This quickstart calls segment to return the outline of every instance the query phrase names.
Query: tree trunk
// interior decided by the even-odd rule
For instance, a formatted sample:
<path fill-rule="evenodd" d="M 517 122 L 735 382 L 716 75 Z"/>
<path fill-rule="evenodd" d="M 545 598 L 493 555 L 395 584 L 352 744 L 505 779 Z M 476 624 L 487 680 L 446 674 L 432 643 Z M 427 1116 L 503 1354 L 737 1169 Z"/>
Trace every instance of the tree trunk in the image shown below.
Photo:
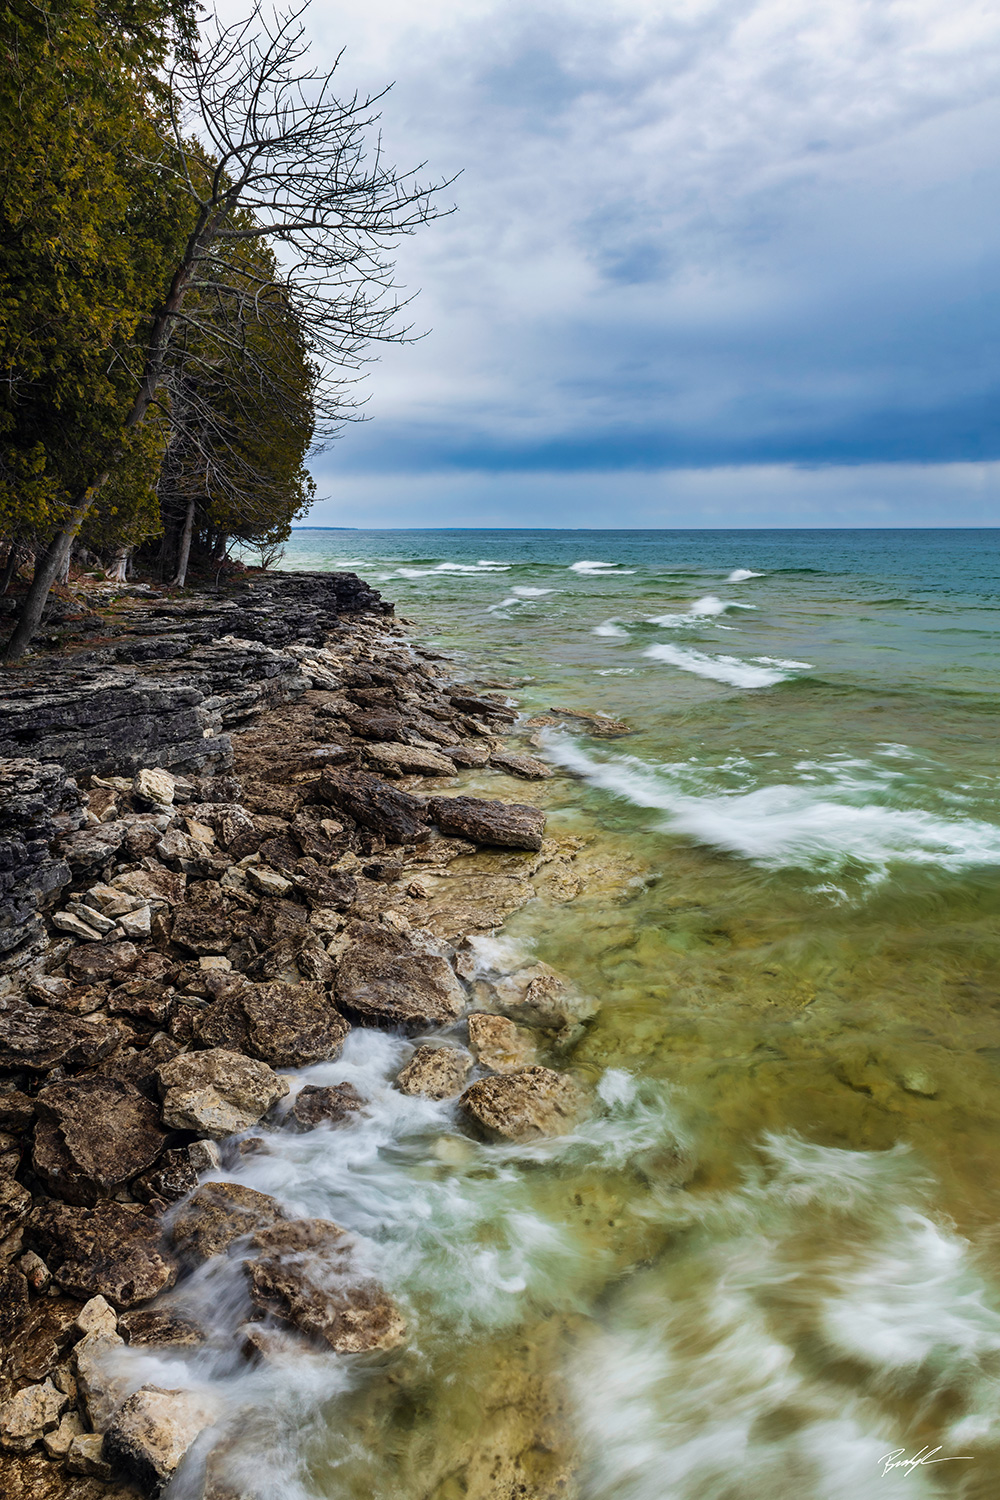
<path fill-rule="evenodd" d="M 126 546 L 120 546 L 117 551 L 114 564 L 108 576 L 111 581 L 126 582 L 128 564 L 131 548 Z"/>
<path fill-rule="evenodd" d="M 177 587 L 184 587 L 189 561 L 192 537 L 195 506 L 195 501 L 193 496 L 188 500 L 178 552 L 178 562 L 177 571 L 172 584 Z"/>
<path fill-rule="evenodd" d="M 33 580 L 27 594 L 15 629 L 6 648 L 5 661 L 10 662 L 19 659 L 29 647 L 32 639 L 40 624 L 51 586 L 66 568 L 75 538 L 98 493 L 108 479 L 110 470 L 105 470 L 84 493 L 73 508 L 67 520 L 54 537 L 45 552 L 37 558 Z"/>
<path fill-rule="evenodd" d="M 21 553 L 20 545 L 16 543 L 11 543 L 0 584 L 0 595 L 6 594 L 17 570 Z"/>

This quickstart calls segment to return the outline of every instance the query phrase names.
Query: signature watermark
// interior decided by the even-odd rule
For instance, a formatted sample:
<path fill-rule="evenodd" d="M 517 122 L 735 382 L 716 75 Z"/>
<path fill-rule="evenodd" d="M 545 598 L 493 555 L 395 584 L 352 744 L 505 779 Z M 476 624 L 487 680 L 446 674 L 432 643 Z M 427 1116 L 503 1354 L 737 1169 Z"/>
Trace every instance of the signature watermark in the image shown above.
<path fill-rule="evenodd" d="M 880 1457 L 878 1461 L 882 1466 L 882 1478 L 892 1470 L 901 1469 L 909 1474 L 917 1467 L 952 1461 L 972 1461 L 972 1455 L 951 1455 L 939 1458 L 934 1456 L 941 1453 L 941 1446 L 933 1448 L 925 1447 L 912 1457 L 906 1457 L 904 1448 L 899 1448 Z"/>

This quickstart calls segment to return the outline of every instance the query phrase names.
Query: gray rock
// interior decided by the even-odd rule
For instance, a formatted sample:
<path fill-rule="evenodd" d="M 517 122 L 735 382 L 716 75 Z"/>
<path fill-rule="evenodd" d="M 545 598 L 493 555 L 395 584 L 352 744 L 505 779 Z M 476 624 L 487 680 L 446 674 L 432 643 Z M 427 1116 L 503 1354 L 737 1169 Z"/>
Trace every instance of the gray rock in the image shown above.
<path fill-rule="evenodd" d="M 242 1131 L 257 1123 L 272 1105 L 288 1092 L 288 1081 L 280 1078 L 262 1061 L 217 1048 L 202 1052 L 188 1053 L 175 1057 L 157 1070 L 163 1104 L 162 1119 L 169 1128 L 191 1130 L 218 1140 Z"/>
<path fill-rule="evenodd" d="M 128 1378 L 121 1371 L 119 1363 L 123 1341 L 117 1333 L 94 1332 L 79 1342 L 74 1350 L 74 1366 L 80 1406 L 92 1430 L 99 1433 L 103 1432 L 117 1408 L 129 1392 Z"/>
<path fill-rule="evenodd" d="M 524 754 L 507 751 L 496 751 L 490 757 L 490 764 L 497 769 L 524 779 L 550 779 L 554 774 L 553 768 L 535 757 Z"/>
<path fill-rule="evenodd" d="M 314 789 L 317 796 L 351 818 L 361 827 L 382 835 L 391 844 L 418 842 L 429 838 L 424 804 L 409 795 L 390 786 L 380 778 L 369 772 L 343 772 L 326 767 Z"/>
<path fill-rule="evenodd" d="M 432 798 L 428 805 L 428 815 L 445 835 L 465 839 L 478 845 L 536 851 L 541 849 L 546 817 L 539 809 L 524 804 L 506 803 L 468 797 L 453 798 Z"/>
<path fill-rule="evenodd" d="M 137 771 L 133 779 L 132 788 L 133 794 L 139 799 L 149 803 L 168 805 L 173 803 L 176 785 L 175 778 L 167 771 L 161 768 L 145 768 Z"/>
<path fill-rule="evenodd" d="M 272 1226 L 286 1217 L 276 1199 L 232 1181 L 203 1184 L 176 1215 L 172 1227 L 172 1241 L 177 1252 L 185 1261 L 200 1264 L 228 1249 L 231 1245 L 258 1230 Z"/>
<path fill-rule="evenodd" d="M 364 754 L 375 770 L 394 776 L 412 775 L 421 776 L 455 776 L 455 763 L 441 752 L 409 745 L 389 743 L 374 743 L 366 746 Z"/>
<path fill-rule="evenodd" d="M 388 1028 L 421 1029 L 427 1025 L 451 1021 L 461 1014 L 466 1004 L 466 994 L 450 965 L 440 956 L 414 951 L 401 935 L 367 924 L 356 923 L 353 927 L 351 946 L 342 954 L 337 974 L 337 996 L 340 1009 L 358 1023 Z"/>
<path fill-rule="evenodd" d="M 290 1121 L 301 1130 L 313 1129 L 321 1124 L 340 1124 L 365 1107 L 366 1101 L 349 1082 L 326 1087 L 307 1085 L 299 1091 L 289 1116 Z"/>

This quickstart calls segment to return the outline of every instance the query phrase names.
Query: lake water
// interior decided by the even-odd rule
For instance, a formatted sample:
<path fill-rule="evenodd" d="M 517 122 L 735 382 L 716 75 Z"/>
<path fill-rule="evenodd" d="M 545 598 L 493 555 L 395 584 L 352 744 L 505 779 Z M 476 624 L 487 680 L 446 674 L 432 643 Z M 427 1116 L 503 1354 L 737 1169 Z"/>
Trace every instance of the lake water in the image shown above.
<path fill-rule="evenodd" d="M 509 922 L 503 939 L 568 973 L 601 1007 L 562 1065 L 594 1088 L 598 1111 L 573 1137 L 531 1148 L 487 1147 L 464 1141 L 451 1105 L 404 1098 L 387 1085 L 409 1046 L 393 1037 L 355 1034 L 340 1062 L 309 1070 L 309 1081 L 354 1080 L 375 1103 L 367 1120 L 338 1135 L 289 1136 L 276 1156 L 249 1159 L 241 1179 L 367 1236 L 373 1266 L 407 1307 L 415 1333 L 405 1353 L 387 1361 L 298 1360 L 280 1377 L 215 1374 L 258 1400 L 259 1423 L 243 1441 L 247 1472 L 265 1495 L 430 1500 L 786 1500 L 992 1496 L 1000 1493 L 1000 703 L 1000 531 L 340 532 L 296 531 L 283 567 L 357 570 L 392 600 L 418 640 L 454 654 L 462 671 L 510 685 L 526 714 L 558 706 L 624 718 L 635 733 L 614 741 L 547 731 L 539 752 L 567 774 L 521 792 L 546 804 L 552 831 L 580 834 L 627 882 L 598 886 L 567 905 L 530 904 Z"/>

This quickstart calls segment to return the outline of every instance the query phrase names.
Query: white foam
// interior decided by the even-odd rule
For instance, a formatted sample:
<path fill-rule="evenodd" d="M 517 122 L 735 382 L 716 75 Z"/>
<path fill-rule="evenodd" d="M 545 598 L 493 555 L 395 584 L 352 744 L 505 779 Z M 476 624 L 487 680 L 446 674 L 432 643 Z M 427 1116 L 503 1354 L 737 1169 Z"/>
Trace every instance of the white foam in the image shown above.
<path fill-rule="evenodd" d="M 518 586 L 511 589 L 511 594 L 521 598 L 535 598 L 545 596 L 554 592 L 554 590 L 527 586 Z"/>
<path fill-rule="evenodd" d="M 620 575 L 635 573 L 635 569 L 624 569 L 620 564 L 589 560 L 582 560 L 569 565 L 569 569 L 580 575 L 589 576 L 613 574 Z"/>
<path fill-rule="evenodd" d="M 765 1137 L 762 1163 L 737 1191 L 688 1203 L 688 1234 L 656 1269 L 643 1273 L 611 1299 L 572 1371 L 580 1437 L 590 1451 L 583 1491 L 595 1500 L 749 1500 L 771 1495 L 823 1500 L 941 1498 L 944 1474 L 960 1483 L 971 1434 L 995 1442 L 999 1401 L 991 1373 L 1000 1352 L 1000 1316 L 964 1240 L 929 1220 L 923 1208 L 927 1191 L 906 1148 L 867 1153 L 818 1146 L 790 1136 Z M 911 1456 L 939 1443 L 948 1468 L 887 1469 L 886 1457 L 899 1449 Z M 908 1432 L 897 1401 L 902 1370 L 918 1400 L 918 1425 Z M 866 1368 L 866 1380 L 843 1381 L 844 1356 Z M 666 1219 L 676 1219 L 682 1205 L 663 1202 Z"/>
<path fill-rule="evenodd" d="M 744 604 L 733 601 L 724 601 L 713 595 L 707 595 L 693 603 L 685 613 L 670 613 L 654 617 L 648 617 L 646 623 L 665 628 L 674 628 L 703 623 L 716 618 L 731 610 L 755 610 L 757 606 Z M 718 628 L 727 628 L 720 625 Z"/>
<path fill-rule="evenodd" d="M 513 606 L 518 605 L 521 601 L 517 598 L 513 596 L 508 596 L 507 598 L 488 606 L 486 612 L 493 612 Z"/>
<path fill-rule="evenodd" d="M 859 866 L 870 886 L 884 879 L 895 865 L 933 866 L 951 872 L 1000 864 L 1000 827 L 977 820 L 945 817 L 913 805 L 888 806 L 883 803 L 893 792 L 902 801 L 910 794 L 894 780 L 896 773 L 844 759 L 803 766 L 799 784 L 782 783 L 737 791 L 718 790 L 719 773 L 685 764 L 653 766 L 629 755 L 600 761 L 562 735 L 548 731 L 544 736 L 546 758 L 580 776 L 594 786 L 639 806 L 668 814 L 663 829 L 774 870 L 786 868 L 833 871 Z"/>
<path fill-rule="evenodd" d="M 737 568 L 730 573 L 725 581 L 730 582 L 742 582 L 753 578 L 765 576 L 765 574 L 751 570 L 742 568 Z"/>
<path fill-rule="evenodd" d="M 413 579 L 431 576 L 452 574 L 467 575 L 489 572 L 509 571 L 513 565 L 481 560 L 475 564 L 464 564 L 443 562 L 427 568 L 398 567 L 394 576 L 404 579 Z"/>
<path fill-rule="evenodd" d="M 788 673 L 773 667 L 754 664 L 729 655 L 711 656 L 695 649 L 664 644 L 649 647 L 643 654 L 647 658 L 664 662 L 696 675 L 737 687 L 756 688 L 771 686 L 787 679 Z"/>
<path fill-rule="evenodd" d="M 618 621 L 612 619 L 598 626 L 593 628 L 592 632 L 595 636 L 615 638 L 628 638 L 628 631 L 622 627 Z"/>

